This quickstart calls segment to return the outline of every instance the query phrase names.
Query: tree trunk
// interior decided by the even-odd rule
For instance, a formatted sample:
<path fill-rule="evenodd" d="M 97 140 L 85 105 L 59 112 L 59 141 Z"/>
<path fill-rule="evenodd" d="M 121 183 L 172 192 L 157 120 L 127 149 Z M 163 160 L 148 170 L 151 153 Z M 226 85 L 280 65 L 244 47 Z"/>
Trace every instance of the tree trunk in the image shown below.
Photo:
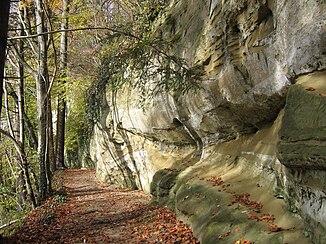
<path fill-rule="evenodd" d="M 37 149 L 37 138 L 32 124 L 26 113 L 25 108 L 24 108 L 22 112 L 22 119 L 24 123 L 24 132 L 27 137 L 29 142 L 29 146 L 33 148 L 33 149 Z M 14 99 L 17 105 L 17 107 L 19 107 L 20 99 L 18 94 L 16 94 L 20 92 L 15 92 L 15 91 L 11 84 L 9 82 L 8 87 L 10 96 Z M 20 103 L 24 105 L 24 101 L 23 101 Z M 22 91 L 23 92 L 25 90 L 22 90 Z M 23 89 L 24 89 L 25 88 L 20 88 Z"/>
<path fill-rule="evenodd" d="M 26 182 L 27 190 L 32 206 L 34 209 L 36 207 L 36 203 L 35 198 L 30 179 L 28 168 L 28 164 L 26 155 L 25 150 L 22 146 L 21 142 L 16 139 L 14 133 L 11 123 L 9 114 L 9 110 L 6 89 L 4 89 L 5 93 L 5 104 L 7 116 L 7 124 L 8 122 L 9 133 L 5 131 L 0 128 L 0 133 L 3 134 L 13 141 L 14 143 L 15 148 L 19 156 L 19 159 L 21 163 L 19 167 L 23 170 Z"/>
<path fill-rule="evenodd" d="M 57 168 L 63 168 L 65 167 L 64 160 L 64 153 L 65 133 L 65 118 L 66 104 L 62 97 L 61 98 L 62 94 L 61 95 L 58 99 L 58 107 L 57 116 L 58 114 L 57 121 L 57 129 L 56 148 L 56 164 Z"/>
<path fill-rule="evenodd" d="M 3 91 L 5 92 L 5 103 L 7 119 L 9 134 L 2 130 L 0 132 L 10 138 L 13 142 L 18 155 L 19 161 L 17 161 L 17 171 L 18 175 L 16 179 L 16 190 L 18 194 L 19 198 L 18 202 L 23 203 L 26 198 L 26 190 L 33 209 L 36 207 L 36 201 L 29 174 L 28 163 L 25 150 L 24 121 L 25 108 L 24 103 L 24 69 L 22 63 L 18 61 L 17 68 L 17 72 L 19 79 L 18 89 L 16 97 L 15 97 L 17 108 L 18 113 L 14 116 L 16 124 L 16 131 L 19 133 L 15 135 L 15 131 L 13 129 L 9 112 L 9 105 L 7 97 L 6 83 L 4 83 Z M 24 50 L 23 42 L 19 41 L 17 50 L 22 59 L 24 58 Z M 11 91 L 15 90 L 10 86 Z"/>
<path fill-rule="evenodd" d="M 47 190 L 51 191 L 52 189 L 52 175 L 55 170 L 55 158 L 54 151 L 53 132 L 53 128 L 52 113 L 51 98 L 49 94 L 48 96 L 48 100 L 47 111 L 48 111 L 47 118 L 47 159 L 46 166 L 48 182 L 49 189 Z"/>
<path fill-rule="evenodd" d="M 39 173 L 39 200 L 42 201 L 46 199 L 48 191 L 47 176 L 46 166 L 47 132 L 47 111 L 48 107 L 47 102 L 47 87 L 48 81 L 47 58 L 47 53 L 46 36 L 41 34 L 38 38 L 38 55 L 39 53 L 38 62 L 38 73 L 36 79 L 36 98 L 37 102 L 38 124 L 38 151 Z M 35 13 L 36 19 L 37 33 L 40 34 L 45 32 L 44 13 L 42 4 L 42 0 L 35 0 Z"/>
<path fill-rule="evenodd" d="M 25 148 L 25 132 L 24 119 L 25 107 L 24 102 L 25 104 L 24 97 L 24 68 L 21 62 L 18 61 L 18 72 L 17 72 L 19 79 L 19 83 L 17 91 L 18 103 L 17 102 L 18 112 L 18 126 L 19 136 L 18 140 L 20 141 L 22 149 L 23 148 Z M 19 200 L 20 204 L 23 205 L 25 201 L 26 197 L 26 190 L 24 176 L 24 170 L 20 168 L 19 167 L 18 177 L 16 183 L 17 181 L 17 188 Z M 18 43 L 18 51 L 22 57 L 23 59 L 24 57 L 24 46 L 23 41 L 20 40 Z M 23 34 L 23 26 L 21 23 L 19 26 L 21 29 L 21 34 Z M 23 165 L 28 163 L 26 162 L 22 162 Z M 27 166 L 27 171 L 28 171 L 28 167 Z M 26 173 L 29 174 L 28 172 Z"/>
<path fill-rule="evenodd" d="M 66 112 L 65 89 L 66 70 L 67 66 L 67 32 L 61 32 L 60 47 L 60 53 L 59 76 L 59 83 L 62 89 L 58 97 L 57 129 L 56 152 L 56 165 L 60 168 L 65 167 L 64 160 L 64 155 L 65 133 L 65 122 Z M 62 0 L 62 15 L 61 30 L 68 29 L 68 18 L 67 16 L 69 8 L 69 0 Z"/>
<path fill-rule="evenodd" d="M 10 0 L 1 0 L 0 7 L 0 116 L 1 114 L 2 103 L 3 83 L 4 73 L 5 57 L 5 53 L 7 42 L 8 22 L 9 16 Z"/>

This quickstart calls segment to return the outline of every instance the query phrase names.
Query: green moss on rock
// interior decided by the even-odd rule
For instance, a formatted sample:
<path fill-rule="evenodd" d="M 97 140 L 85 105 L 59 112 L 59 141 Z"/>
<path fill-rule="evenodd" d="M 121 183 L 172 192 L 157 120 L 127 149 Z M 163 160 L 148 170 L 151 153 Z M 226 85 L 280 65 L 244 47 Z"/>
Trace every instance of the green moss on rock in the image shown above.
<path fill-rule="evenodd" d="M 307 91 L 303 85 L 294 85 L 289 89 L 285 108 L 285 114 L 283 118 L 282 125 L 279 133 L 280 137 L 280 141 L 278 147 L 280 157 L 283 164 L 288 167 L 298 167 L 312 169 L 326 169 L 326 97 Z"/>

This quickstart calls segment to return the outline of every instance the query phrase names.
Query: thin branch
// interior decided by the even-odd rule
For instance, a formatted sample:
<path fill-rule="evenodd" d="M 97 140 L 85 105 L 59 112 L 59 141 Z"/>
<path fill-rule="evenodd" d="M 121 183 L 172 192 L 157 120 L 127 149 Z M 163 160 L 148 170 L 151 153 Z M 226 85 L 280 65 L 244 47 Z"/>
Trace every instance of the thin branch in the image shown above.
<path fill-rule="evenodd" d="M 12 124 L 10 117 L 9 110 L 9 104 L 8 99 L 7 84 L 5 80 L 3 86 L 4 98 L 4 102 L 6 113 L 6 117 L 7 123 L 9 130 L 10 135 L 14 138 L 15 138 L 15 136 Z"/>
<path fill-rule="evenodd" d="M 51 42 L 54 54 L 54 69 L 52 79 L 50 80 L 48 89 L 47 94 L 48 98 L 50 95 L 50 93 L 56 78 L 58 69 L 57 58 L 57 54 L 54 40 L 52 34 L 49 39 L 49 42 Z M 53 31 L 53 27 L 48 9 L 46 5 L 43 6 L 45 10 L 46 16 L 48 20 L 50 28 L 50 31 Z"/>
<path fill-rule="evenodd" d="M 11 51 L 15 54 L 14 56 L 19 59 L 19 60 L 24 66 L 28 71 L 31 75 L 32 74 L 34 78 L 37 77 L 37 72 L 22 58 L 17 49 L 16 46 L 13 45 Z"/>
<path fill-rule="evenodd" d="M 0 230 L 4 228 L 8 227 L 13 224 L 21 220 L 22 219 L 17 219 L 12 221 L 11 221 L 8 223 L 1 226 L 0 225 Z"/>
<path fill-rule="evenodd" d="M 26 34 L 27 35 L 31 35 L 31 31 L 30 33 L 31 28 L 28 16 L 28 12 L 27 7 L 24 7 L 24 9 L 19 11 L 19 17 L 21 24 L 22 27 L 23 25 L 23 30 Z M 29 43 L 31 50 L 32 50 L 34 55 L 37 56 L 36 48 L 32 41 L 33 40 L 27 40 L 28 44 Z M 23 10 L 23 14 L 22 16 L 22 12 Z M 26 20 L 26 24 L 25 22 L 24 20 Z M 37 27 L 36 25 L 35 28 Z"/>
<path fill-rule="evenodd" d="M 66 32 L 70 32 L 88 30 L 107 30 L 116 33 L 133 38 L 139 41 L 143 39 L 133 34 L 118 30 L 113 28 L 107 27 L 80 27 L 82 28 L 66 29 L 65 29 L 50 31 L 37 34 L 25 36 L 20 36 L 12 37 L 8 38 L 8 41 L 23 39 L 27 39 L 34 38 L 45 35 L 49 35 L 59 33 Z M 160 54 L 168 58 L 171 58 L 171 56 L 165 52 L 161 50 L 154 45 L 153 44 L 149 44 L 147 45 Z M 185 67 L 176 60 L 172 59 L 173 62 L 182 67 L 186 69 L 188 68 L 186 67 Z"/>
<path fill-rule="evenodd" d="M 138 37 L 130 33 L 129 33 L 112 28 L 106 27 L 82 27 L 80 28 L 69 29 L 65 29 L 50 31 L 31 35 L 23 36 L 9 37 L 8 40 L 17 40 L 24 39 L 35 38 L 40 36 L 54 34 L 64 32 L 82 31 L 85 30 L 106 30 L 121 34 L 121 35 L 128 36 L 134 38 L 138 40 L 140 40 L 142 39 Z"/>
<path fill-rule="evenodd" d="M 3 134 L 4 135 L 12 141 L 18 148 L 20 153 L 22 152 L 20 141 L 19 143 L 15 138 L 10 135 L 10 133 L 0 128 L 0 134 Z"/>

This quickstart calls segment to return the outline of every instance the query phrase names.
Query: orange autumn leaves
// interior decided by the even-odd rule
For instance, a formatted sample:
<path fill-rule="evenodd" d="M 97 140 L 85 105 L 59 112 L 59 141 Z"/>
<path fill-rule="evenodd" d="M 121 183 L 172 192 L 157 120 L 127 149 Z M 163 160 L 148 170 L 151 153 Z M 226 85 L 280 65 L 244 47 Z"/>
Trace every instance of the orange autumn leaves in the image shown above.
<path fill-rule="evenodd" d="M 200 242 L 193 236 L 191 229 L 182 222 L 177 220 L 174 212 L 170 209 L 158 207 L 148 207 L 150 197 L 141 191 L 123 188 L 117 186 L 104 184 L 97 179 L 93 171 L 87 170 L 66 170 L 64 177 L 59 180 L 64 182 L 64 187 L 61 187 L 61 183 L 56 182 L 61 191 L 66 190 L 67 198 L 63 195 L 58 195 L 48 200 L 41 206 L 29 214 L 21 228 L 21 230 L 9 239 L 7 243 L 102 243 L 113 243 L 117 244 L 134 243 L 174 243 L 197 244 Z"/>
<path fill-rule="evenodd" d="M 221 192 L 222 191 L 231 195 L 232 196 L 230 204 L 227 206 L 238 205 L 242 205 L 249 210 L 245 212 L 249 220 L 254 220 L 254 221 L 266 223 L 269 231 L 272 232 L 277 232 L 285 230 L 288 230 L 278 226 L 274 222 L 276 217 L 272 214 L 266 213 L 261 213 L 263 206 L 261 202 L 254 200 L 250 198 L 250 194 L 246 192 L 242 193 L 236 193 L 229 190 L 230 184 L 226 184 L 223 180 L 221 176 L 212 176 L 206 181 L 215 186 L 222 187 L 217 191 Z M 241 237 L 241 239 L 235 241 L 234 244 L 249 244 L 254 243 Z M 229 231 L 219 235 L 219 239 L 221 240 L 233 233 Z M 239 232 L 241 228 L 236 228 L 233 232 Z M 259 183 L 256 187 L 260 187 Z M 203 178 L 200 180 L 204 180 Z"/>
<path fill-rule="evenodd" d="M 146 215 L 136 219 L 130 220 L 128 224 L 133 225 L 141 221 L 145 221 L 142 224 L 135 226 L 132 230 L 131 236 L 137 240 L 137 243 L 147 243 L 151 244 L 158 243 L 172 243 L 195 244 L 199 244 L 199 241 L 194 237 L 190 228 L 182 222 L 177 220 L 175 214 L 172 210 L 165 208 L 157 207 L 153 207 L 149 209 Z"/>

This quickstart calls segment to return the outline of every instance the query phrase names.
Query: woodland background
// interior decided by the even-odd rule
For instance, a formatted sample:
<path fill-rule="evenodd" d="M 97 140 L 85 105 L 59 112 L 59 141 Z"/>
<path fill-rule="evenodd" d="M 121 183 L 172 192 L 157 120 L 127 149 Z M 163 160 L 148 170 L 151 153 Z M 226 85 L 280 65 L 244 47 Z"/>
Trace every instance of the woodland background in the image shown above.
<path fill-rule="evenodd" d="M 164 6 L 165 0 L 145 0 L 141 1 L 131 0 L 58 0 L 52 1 L 30 0 L 11 1 L 10 6 L 6 59 L 4 72 L 0 128 L 0 226 L 11 220 L 19 218 L 31 209 L 36 207 L 50 195 L 52 190 L 52 174 L 59 168 L 80 166 L 78 159 L 90 129 L 96 118 L 96 113 L 92 98 L 96 97 L 102 84 L 107 83 L 108 71 L 110 77 L 118 73 L 119 63 L 112 67 L 112 60 L 118 60 L 123 63 L 130 58 L 139 55 L 140 50 L 153 50 L 174 62 L 182 62 L 172 58 L 157 47 L 162 45 L 162 41 L 154 40 L 152 32 L 153 21 Z M 126 78 L 121 84 L 121 75 L 111 84 L 113 90 L 128 82 Z M 1 26 L 6 23 L 6 15 L 1 15 Z M 9 1 L 3 1 L 0 5 L 9 4 Z M 1 5 L 1 12 L 7 9 Z M 1 44 L 5 44 L 4 37 Z"/>

